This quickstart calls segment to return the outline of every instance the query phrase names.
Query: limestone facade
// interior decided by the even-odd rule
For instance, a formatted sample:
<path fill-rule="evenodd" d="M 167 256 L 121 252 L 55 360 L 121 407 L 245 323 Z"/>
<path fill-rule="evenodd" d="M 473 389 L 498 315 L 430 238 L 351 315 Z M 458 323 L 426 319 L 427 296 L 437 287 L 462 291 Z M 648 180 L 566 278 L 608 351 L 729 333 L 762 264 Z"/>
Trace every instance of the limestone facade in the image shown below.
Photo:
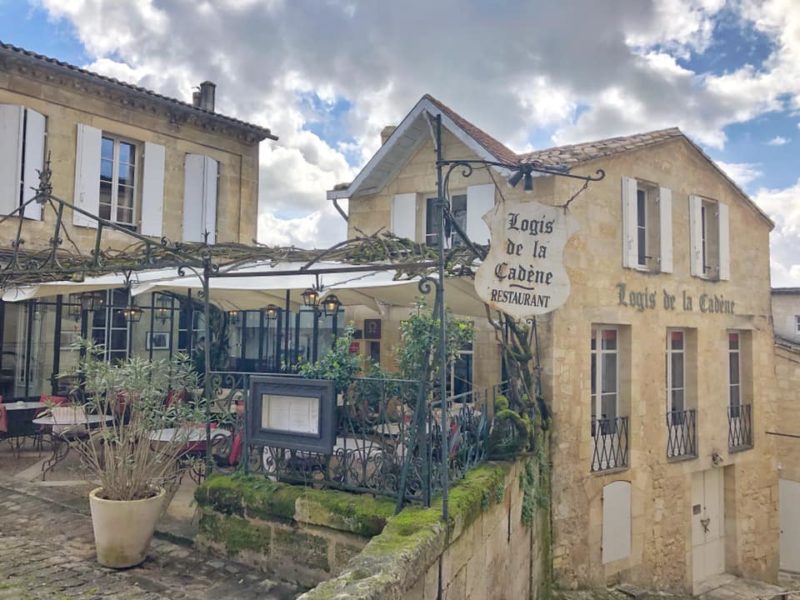
<path fill-rule="evenodd" d="M 184 167 L 187 153 L 208 156 L 219 163 L 216 227 L 219 241 L 251 243 L 256 236 L 258 197 L 258 144 L 263 138 L 274 138 L 268 130 L 211 113 L 134 87 L 118 83 L 18 49 L 2 46 L 0 50 L 0 105 L 17 106 L 33 110 L 45 117 L 45 153 L 51 160 L 53 195 L 73 203 L 76 172 L 76 156 L 79 123 L 97 128 L 107 135 L 130 141 L 135 145 L 140 159 L 146 142 L 164 147 L 163 208 L 162 235 L 175 241 L 183 239 L 184 183 Z M 55 216 L 45 209 L 43 221 L 26 223 L 26 248 L 32 249 L 49 241 Z M 80 247 L 93 247 L 95 230 L 89 227 L 73 226 L 71 214 L 65 219 L 69 224 L 69 233 Z M 141 163 L 136 168 L 136 223 L 141 222 Z M 0 225 L 0 237 L 13 240 L 16 225 L 13 219 Z M 131 242 L 108 231 L 106 245 Z"/>
<path fill-rule="evenodd" d="M 576 197 L 568 207 L 581 229 L 569 239 L 563 256 L 573 288 L 565 305 L 538 320 L 544 393 L 553 410 L 552 475 L 553 570 L 558 584 L 567 588 L 600 586 L 620 580 L 677 591 L 697 590 L 704 573 L 716 570 L 769 581 L 777 579 L 778 510 L 775 440 L 765 434 L 776 420 L 769 270 L 769 220 L 680 132 L 657 141 L 639 143 L 631 148 L 621 141 L 617 150 L 573 165 L 572 173 L 591 174 L 602 168 L 607 176 Z M 436 196 L 435 153 L 430 133 L 425 133 L 408 157 L 393 165 L 383 185 L 349 197 L 349 235 L 393 229 L 392 207 L 398 195 L 413 194 L 416 240 L 424 241 L 426 198 Z M 672 269 L 623 267 L 623 178 L 635 179 L 640 187 L 670 194 Z M 592 329 L 602 334 L 603 327 L 617 333 L 616 416 L 627 420 L 627 455 L 593 469 L 598 437 L 619 444 L 619 422 L 607 437 L 592 415 Z M 557 177 L 536 177 L 532 194 L 508 186 L 501 173 L 479 168 L 467 179 L 454 170 L 450 184 L 451 197 L 479 184 L 495 184 L 495 202 L 513 199 L 562 205 L 579 190 L 583 182 Z M 668 435 L 690 435 L 684 420 L 670 421 L 667 381 L 667 343 L 673 330 L 683 332 L 683 411 L 694 412 L 694 449 L 667 456 Z M 725 219 L 729 229 L 729 251 L 708 231 L 709 261 L 730 266 L 693 276 L 690 211 L 694 196 L 704 199 L 704 219 Z M 474 386 L 485 387 L 501 379 L 498 345 L 487 323 L 476 319 Z M 475 130 L 445 131 L 443 142 L 445 159 L 480 157 L 469 137 Z M 404 310 L 393 308 L 383 315 L 384 341 L 393 346 Z M 752 410 L 746 444 L 739 440 L 744 410 Z M 752 409 L 730 409 L 733 382 L 739 403 Z M 376 159 L 391 161 L 391 151 L 381 149 Z M 616 488 L 628 490 L 621 497 L 610 494 Z M 734 354 L 738 376 L 730 374 Z M 402 124 L 395 135 L 410 135 Z M 705 504 L 714 502 L 714 509 L 707 516 Z M 358 327 L 364 314 L 353 312 Z M 730 444 L 729 428 L 733 427 L 736 440 Z M 733 339 L 739 349 L 731 354 Z M 391 355 L 382 358 L 391 367 Z"/>

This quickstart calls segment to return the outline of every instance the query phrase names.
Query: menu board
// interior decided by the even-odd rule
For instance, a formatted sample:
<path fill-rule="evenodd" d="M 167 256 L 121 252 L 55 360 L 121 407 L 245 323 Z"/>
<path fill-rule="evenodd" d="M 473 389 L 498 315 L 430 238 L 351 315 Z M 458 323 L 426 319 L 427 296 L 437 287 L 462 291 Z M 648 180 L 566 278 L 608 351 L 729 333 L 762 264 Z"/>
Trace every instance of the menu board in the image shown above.
<path fill-rule="evenodd" d="M 273 394 L 261 394 L 261 429 L 315 435 L 319 435 L 319 411 L 320 399 L 316 397 L 296 396 Z"/>

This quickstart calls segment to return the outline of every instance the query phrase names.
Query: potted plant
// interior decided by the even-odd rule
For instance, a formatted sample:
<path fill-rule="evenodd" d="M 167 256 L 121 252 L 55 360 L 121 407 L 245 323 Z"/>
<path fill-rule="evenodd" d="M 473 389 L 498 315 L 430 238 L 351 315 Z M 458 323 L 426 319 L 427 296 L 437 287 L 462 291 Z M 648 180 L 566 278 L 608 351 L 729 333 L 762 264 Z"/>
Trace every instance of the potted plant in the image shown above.
<path fill-rule="evenodd" d="M 192 369 L 189 358 L 181 355 L 171 360 L 151 360 L 134 358 L 112 363 L 101 360 L 102 349 L 84 341 L 84 354 L 77 371 L 82 382 L 78 391 L 84 398 L 86 412 L 100 417 L 96 428 L 87 435 L 70 441 L 80 456 L 83 464 L 99 485 L 89 496 L 98 562 L 107 567 L 126 568 L 140 564 L 145 559 L 158 517 L 162 514 L 167 488 L 178 479 L 187 446 L 198 436 L 197 429 L 206 421 L 202 403 L 189 395 L 198 388 L 198 377 Z M 171 401 L 173 390 L 183 390 L 182 401 Z"/>

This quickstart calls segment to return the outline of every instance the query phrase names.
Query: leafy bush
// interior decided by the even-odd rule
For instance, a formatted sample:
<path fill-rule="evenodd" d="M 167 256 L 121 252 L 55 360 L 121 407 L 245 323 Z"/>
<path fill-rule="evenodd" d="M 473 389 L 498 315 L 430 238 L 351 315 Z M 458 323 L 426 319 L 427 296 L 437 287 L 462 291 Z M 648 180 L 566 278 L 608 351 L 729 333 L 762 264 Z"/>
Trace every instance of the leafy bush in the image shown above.
<path fill-rule="evenodd" d="M 343 393 L 349 388 L 353 380 L 361 369 L 359 354 L 350 352 L 350 347 L 353 340 L 354 330 L 351 326 L 347 326 L 342 335 L 337 337 L 331 349 L 315 362 L 304 362 L 299 367 L 298 373 L 306 378 L 331 380 L 335 382 L 336 393 Z"/>

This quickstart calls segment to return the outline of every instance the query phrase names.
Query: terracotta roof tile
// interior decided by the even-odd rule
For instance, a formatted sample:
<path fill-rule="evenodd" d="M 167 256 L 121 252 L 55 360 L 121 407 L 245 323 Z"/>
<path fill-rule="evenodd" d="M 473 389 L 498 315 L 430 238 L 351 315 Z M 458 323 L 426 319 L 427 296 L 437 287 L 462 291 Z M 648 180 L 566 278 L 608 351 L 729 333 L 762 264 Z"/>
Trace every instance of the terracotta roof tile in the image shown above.
<path fill-rule="evenodd" d="M 205 110 L 188 103 L 162 95 L 142 87 L 136 86 L 113 78 L 98 74 L 65 62 L 49 57 L 0 41 L 0 56 L 4 53 L 34 61 L 101 83 L 120 87 L 129 92 L 188 111 L 194 111 L 200 116 L 213 119 L 248 132 L 257 136 L 261 139 L 278 139 L 269 129 L 214 112 Z"/>

